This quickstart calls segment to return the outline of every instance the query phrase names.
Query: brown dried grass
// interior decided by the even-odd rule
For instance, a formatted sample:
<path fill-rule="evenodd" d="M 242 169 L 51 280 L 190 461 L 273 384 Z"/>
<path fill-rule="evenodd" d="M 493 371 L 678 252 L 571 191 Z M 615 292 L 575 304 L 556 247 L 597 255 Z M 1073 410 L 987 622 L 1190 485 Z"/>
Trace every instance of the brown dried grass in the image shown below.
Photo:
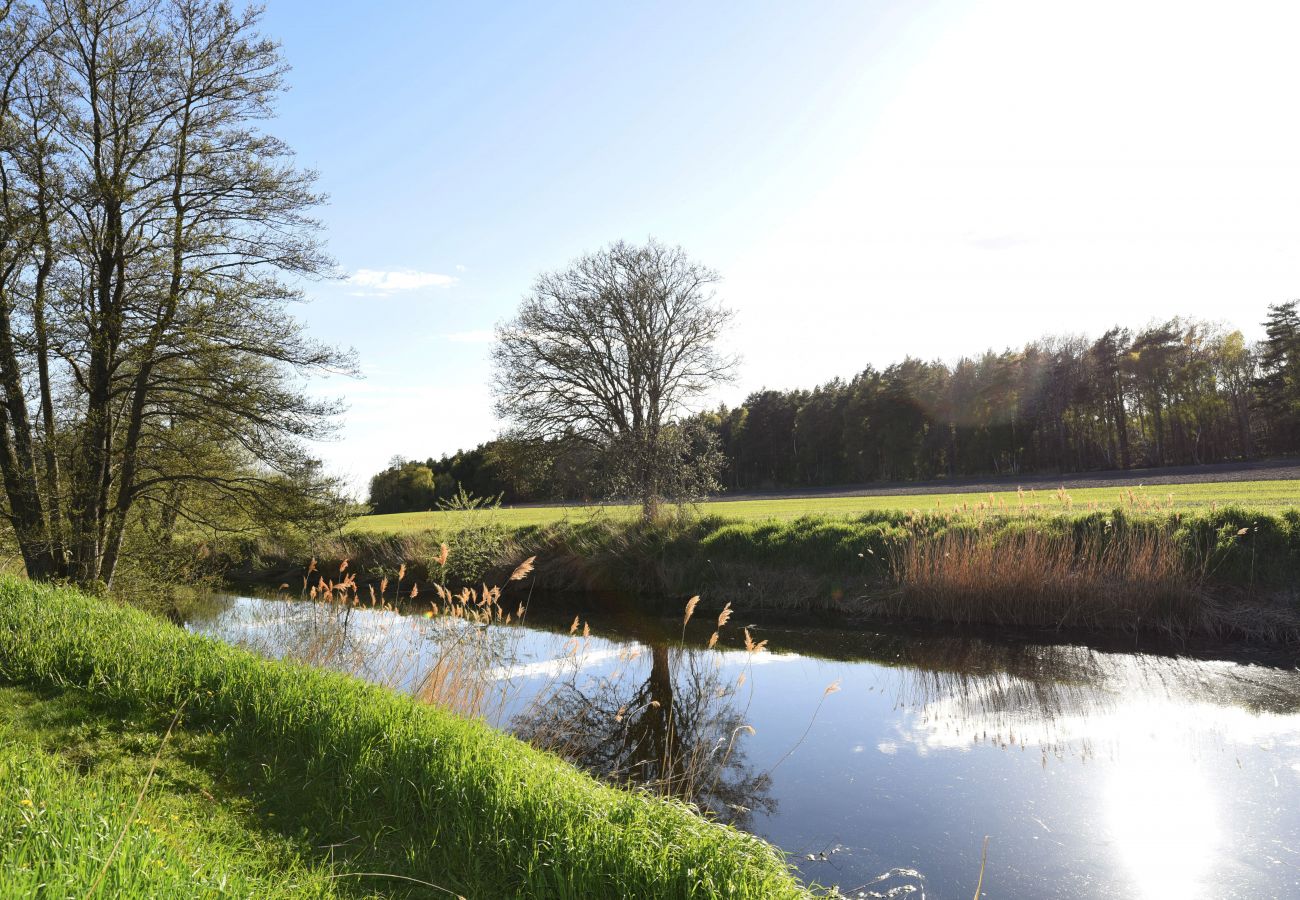
<path fill-rule="evenodd" d="M 1073 537 L 1031 530 L 995 536 L 980 532 L 950 531 L 931 538 L 919 538 L 900 547 L 892 563 L 896 588 L 880 601 L 885 614 L 963 624 L 1013 625 L 1035 627 L 1140 630 L 1153 628 L 1180 635 L 1210 630 L 1208 602 L 1200 580 L 1169 535 L 1158 531 L 1133 531 L 1120 535 L 1092 536 L 1077 542 Z"/>

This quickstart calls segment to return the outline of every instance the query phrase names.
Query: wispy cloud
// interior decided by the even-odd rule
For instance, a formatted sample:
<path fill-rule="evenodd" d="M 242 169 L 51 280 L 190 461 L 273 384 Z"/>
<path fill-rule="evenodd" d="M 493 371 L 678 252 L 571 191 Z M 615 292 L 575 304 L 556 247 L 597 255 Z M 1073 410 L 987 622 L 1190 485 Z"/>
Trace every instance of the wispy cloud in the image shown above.
<path fill-rule="evenodd" d="M 396 292 L 402 292 L 430 288 L 448 288 L 453 286 L 459 281 L 457 277 L 444 274 L 407 269 L 385 271 L 362 268 L 356 271 L 347 279 L 348 283 L 362 289 L 354 293 L 359 296 L 386 296 Z"/>

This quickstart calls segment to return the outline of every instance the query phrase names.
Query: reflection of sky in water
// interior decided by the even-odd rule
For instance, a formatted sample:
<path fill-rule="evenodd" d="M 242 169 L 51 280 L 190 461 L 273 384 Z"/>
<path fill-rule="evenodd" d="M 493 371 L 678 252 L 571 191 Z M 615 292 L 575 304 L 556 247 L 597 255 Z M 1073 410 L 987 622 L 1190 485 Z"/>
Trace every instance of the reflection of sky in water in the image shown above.
<path fill-rule="evenodd" d="M 1294 671 L 1233 663 L 1094 651 L 1079 647 L 1016 647 L 973 640 L 842 634 L 835 640 L 767 629 L 773 649 L 805 645 L 846 660 L 788 653 L 673 651 L 675 672 L 708 667 L 732 691 L 725 700 L 757 733 L 744 736 L 747 767 L 757 774 L 773 769 L 769 809 L 757 809 L 748 826 L 793 853 L 807 878 L 874 896 L 921 886 L 927 897 L 970 897 L 978 877 L 983 836 L 990 835 L 985 890 L 989 897 L 1300 897 L 1300 811 L 1293 800 L 1300 785 L 1300 676 Z M 239 598 L 192 627 L 278 655 L 293 645 L 314 647 L 364 677 L 409 690 L 445 642 L 467 627 L 463 622 L 355 611 L 345 639 L 307 606 Z M 490 629 L 500 700 L 493 722 L 506 723 L 559 683 L 642 678 L 649 669 L 651 648 L 645 639 L 576 641 L 565 632 L 513 627 Z M 839 680 L 841 689 L 817 708 L 827 684 Z"/>

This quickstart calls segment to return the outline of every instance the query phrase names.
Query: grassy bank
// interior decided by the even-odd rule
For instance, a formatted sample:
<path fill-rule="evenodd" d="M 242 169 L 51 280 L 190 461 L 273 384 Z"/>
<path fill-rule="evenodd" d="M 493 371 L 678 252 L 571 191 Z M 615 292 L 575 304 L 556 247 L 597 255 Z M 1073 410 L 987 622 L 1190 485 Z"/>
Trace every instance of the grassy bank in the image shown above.
<path fill-rule="evenodd" d="M 297 895 L 502 896 L 803 897 L 780 853 L 756 838 L 706 821 L 680 805 L 604 786 L 568 765 L 487 727 L 342 675 L 260 659 L 249 653 L 188 634 L 148 615 L 70 593 L 5 579 L 0 582 L 0 680 L 9 685 L 5 730 L 0 740 L 0 866 L 19 895 L 28 882 L 57 885 L 56 894 L 84 895 L 104 859 L 110 863 L 100 895 L 177 896 L 172 889 L 187 871 L 203 874 L 184 895 L 224 882 L 234 894 Z M 199 774 L 158 776 L 141 817 L 131 812 L 142 785 L 141 765 L 156 752 L 178 708 L 180 720 L 158 758 L 170 767 L 178 757 Z M 219 812 L 206 832 L 179 827 L 198 815 L 195 796 L 208 796 Z M 91 732 L 72 742 L 54 734 L 57 719 L 84 721 Z M 65 751 L 85 744 L 110 748 L 75 761 Z M 229 796 L 238 796 L 246 812 L 230 812 Z"/>
<path fill-rule="evenodd" d="M 787 498 L 709 501 L 697 507 L 700 515 L 738 521 L 783 520 L 807 517 L 852 517 L 877 513 L 940 512 L 973 519 L 982 509 L 1004 513 L 1046 513 L 1107 510 L 1114 508 L 1159 509 L 1191 514 L 1231 506 L 1279 514 L 1300 504 L 1300 480 L 1260 480 L 1150 485 L 1136 483 L 1123 487 L 1074 488 L 1062 493 L 1053 488 L 1017 490 L 839 497 L 816 496 Z M 493 514 L 497 521 L 510 528 L 604 520 L 629 521 L 637 517 L 640 507 L 623 505 L 557 506 L 504 507 Z M 347 530 L 354 533 L 399 534 L 430 530 L 449 533 L 476 517 L 452 510 L 363 516 L 350 523 Z"/>
<path fill-rule="evenodd" d="M 239 779 L 247 760 L 223 760 L 219 735 L 183 727 L 174 729 L 155 767 L 154 756 L 171 720 L 104 703 L 84 691 L 37 689 L 9 685 L 0 687 L 0 872 L 0 897 L 84 896 L 98 880 L 100 897 L 192 896 L 337 897 L 337 880 L 329 866 L 312 860 L 312 848 L 300 838 L 276 831 L 274 813 L 261 809 Z M 151 789 L 140 794 L 147 778 Z"/>
<path fill-rule="evenodd" d="M 633 592 L 675 603 L 695 592 L 749 610 L 833 611 L 851 615 L 978 624 L 1140 631 L 1285 642 L 1299 638 L 1296 589 L 1300 582 L 1300 510 L 1275 513 L 1235 506 L 1189 512 L 1135 502 L 1110 510 L 965 509 L 954 511 L 876 512 L 850 517 L 742 520 L 680 514 L 653 525 L 612 518 L 583 518 L 542 525 L 517 525 L 495 513 L 463 514 L 447 529 L 391 534 L 352 532 L 306 547 L 259 547 L 260 559 L 243 572 L 252 580 L 278 579 L 300 588 L 301 559 L 318 555 L 326 572 L 345 557 L 366 577 L 390 576 L 405 562 L 412 582 L 492 583 L 524 556 L 537 556 L 536 585 L 542 589 Z M 452 548 L 445 570 L 436 563 L 443 541 Z"/>

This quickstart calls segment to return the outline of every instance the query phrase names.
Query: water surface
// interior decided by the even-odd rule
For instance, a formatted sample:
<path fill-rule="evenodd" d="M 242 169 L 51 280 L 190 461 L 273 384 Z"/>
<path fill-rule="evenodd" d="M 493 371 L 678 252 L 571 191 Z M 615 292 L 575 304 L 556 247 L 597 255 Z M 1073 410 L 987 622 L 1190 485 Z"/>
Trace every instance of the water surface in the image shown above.
<path fill-rule="evenodd" d="M 672 786 L 718 816 L 768 839 L 792 854 L 804 878 L 856 896 L 971 897 L 978 881 L 984 837 L 989 836 L 984 891 L 989 897 L 1300 897 L 1300 673 L 1293 667 L 1095 649 L 1089 647 L 882 632 L 750 627 L 753 642 L 768 641 L 761 651 L 744 650 L 740 618 L 725 626 L 717 648 L 705 648 L 717 611 L 699 610 L 684 643 L 679 623 L 615 614 L 571 635 L 572 613 L 548 598 L 549 619 L 534 609 L 526 625 L 473 626 L 458 620 L 357 609 L 349 613 L 300 601 L 223 597 L 193 617 L 188 627 L 268 653 L 306 659 L 419 693 L 436 661 L 469 639 L 491 656 L 480 668 L 485 688 L 476 701 L 491 723 L 563 753 L 596 773 Z"/>

